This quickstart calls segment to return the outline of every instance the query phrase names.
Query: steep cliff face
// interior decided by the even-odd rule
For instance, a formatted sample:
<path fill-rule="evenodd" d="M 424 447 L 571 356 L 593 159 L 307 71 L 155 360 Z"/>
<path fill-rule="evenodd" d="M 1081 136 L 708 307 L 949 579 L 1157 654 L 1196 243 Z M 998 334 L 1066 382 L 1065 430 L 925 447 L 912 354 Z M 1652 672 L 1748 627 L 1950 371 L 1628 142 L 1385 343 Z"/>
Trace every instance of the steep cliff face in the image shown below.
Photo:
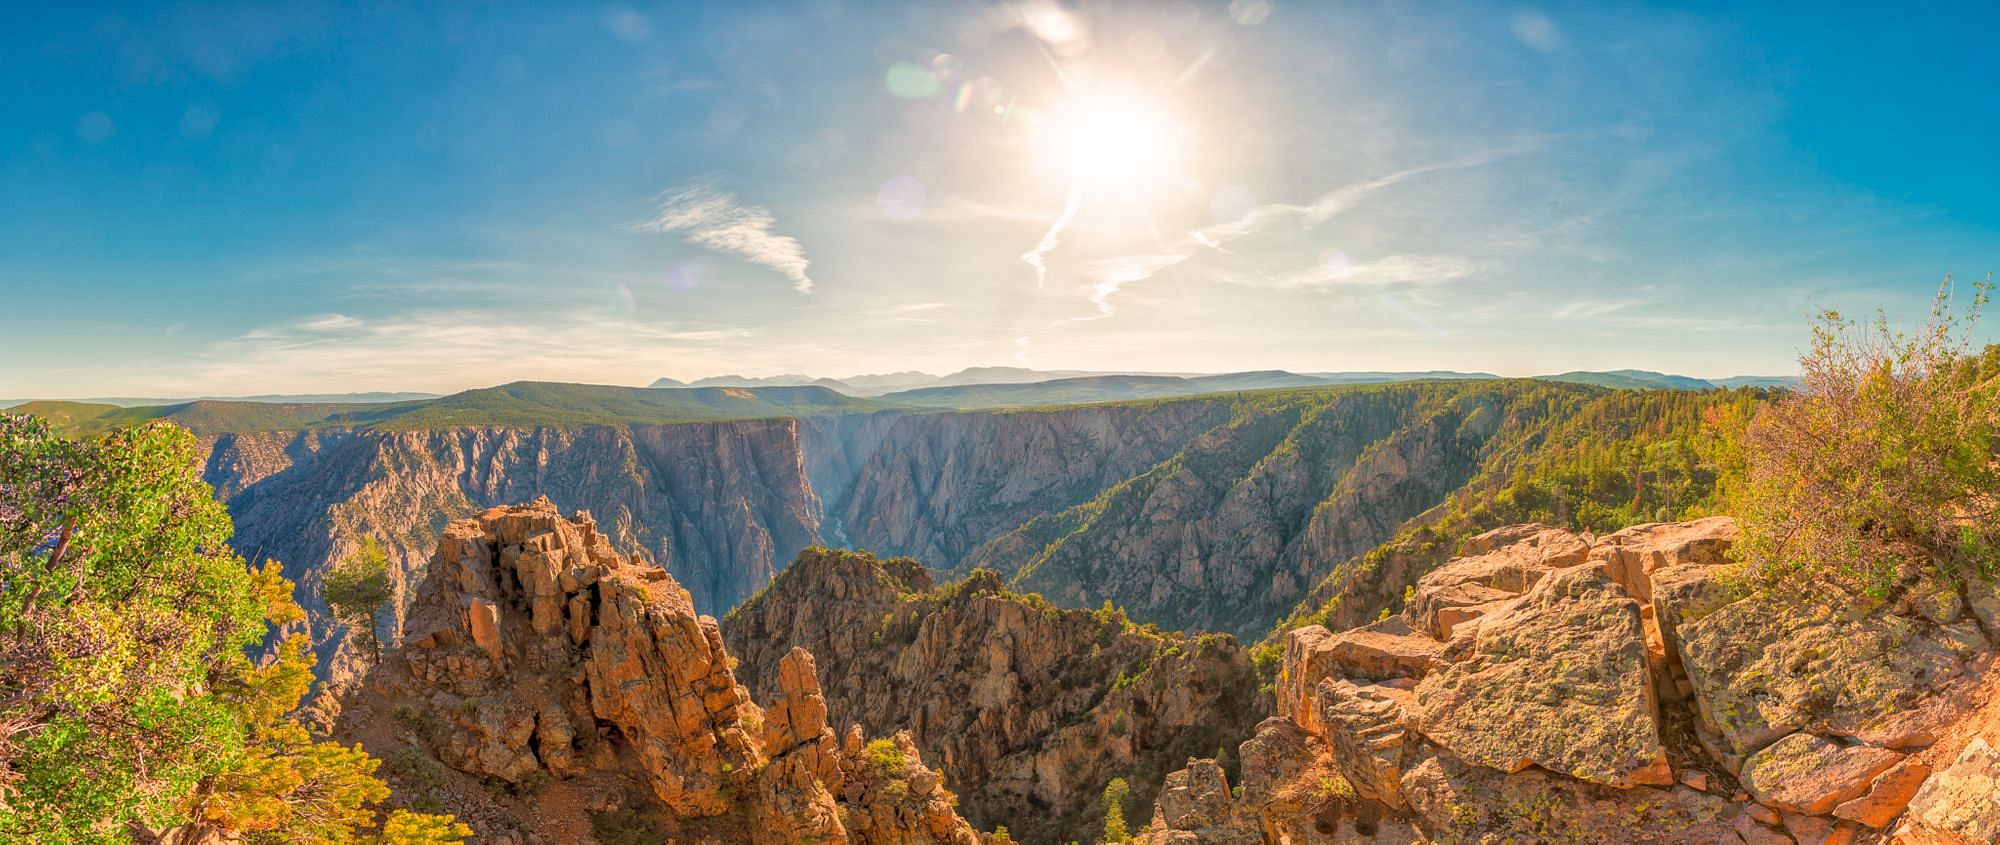
<path fill-rule="evenodd" d="M 1173 628 L 1261 635 L 1338 563 L 1386 541 L 1409 519 L 1437 505 L 1475 473 L 1502 436 L 1544 422 L 1556 407 L 1548 398 L 1576 394 L 1575 389 L 1543 386 L 1506 390 L 1489 385 L 1417 384 L 1342 390 L 1237 395 L 1141 404 L 999 413 L 922 415 L 901 418 L 866 464 L 844 508 L 849 540 L 857 546 L 916 557 L 951 570 L 989 564 L 1022 589 L 1041 593 L 1061 605 L 1090 607 L 1109 599 L 1139 620 Z"/>
<path fill-rule="evenodd" d="M 1426 383 L 1208 396 L 1163 401 L 972 413 L 870 412 L 755 421 L 558 428 L 322 429 L 304 433 L 215 436 L 209 474 L 237 517 L 243 551 L 283 560 L 311 592 L 319 569 L 371 534 L 385 541 L 404 578 L 414 571 L 445 521 L 496 503 L 542 496 L 591 511 L 620 546 L 643 550 L 688 586 L 703 612 L 725 612 L 761 587 L 800 548 L 822 542 L 915 557 L 950 573 L 988 564 L 1013 586 L 1074 608 L 1114 601 L 1139 621 L 1171 628 L 1262 636 L 1285 611 L 1373 589 L 1382 594 L 1341 607 L 1361 622 L 1400 595 L 1407 578 L 1376 578 L 1354 566 L 1361 556 L 1457 495 L 1480 473 L 1499 476 L 1546 428 L 1604 392 L 1569 384 Z"/>
<path fill-rule="evenodd" d="M 1234 796 L 1216 768 L 1201 761 L 1170 777 L 1145 838 L 1149 842 L 1651 841 L 1693 843 L 1964 842 L 1987 841 L 2000 827 L 2000 806 L 1990 801 L 1995 776 L 1995 644 L 1978 607 L 2000 607 L 1993 584 L 1905 583 L 1896 602 L 1866 604 L 1811 592 L 1747 593 L 1732 576 L 1725 555 L 1738 534 L 1731 519 L 1714 518 L 1685 523 L 1639 525 L 1595 540 L 1541 525 L 1511 526 L 1474 537 L 1461 557 L 1419 578 L 1403 615 L 1337 634 L 1315 624 L 1288 631 L 1274 717 L 1241 747 L 1241 793 Z"/>
<path fill-rule="evenodd" d="M 1496 431 L 1498 417 L 1479 394 L 1399 389 L 1350 392 L 1303 402 L 1242 402 L 1230 422 L 1200 435 L 1172 459 L 1078 507 L 1033 522 L 974 553 L 1005 571 L 1017 572 L 1016 583 L 1068 606 L 1090 606 L 1107 599 L 1127 608 L 1134 618 L 1183 629 L 1228 631 L 1243 636 L 1258 636 L 1334 563 L 1389 539 L 1400 524 L 1441 500 L 1477 467 L 1479 451 Z"/>
<path fill-rule="evenodd" d="M 727 645 L 742 661 L 737 675 L 760 697 L 782 689 L 784 656 L 797 647 L 817 655 L 828 710 L 836 721 L 854 721 L 876 734 L 903 728 L 959 795 L 964 814 L 983 829 L 1004 823 L 1016 838 L 1034 843 L 1088 840 L 1104 823 L 1096 798 L 1112 777 L 1127 777 L 1140 804 L 1150 801 L 1168 770 L 1243 740 L 1261 715 L 1256 679 L 1245 651 L 1227 636 L 1159 635 L 1134 626 L 1117 613 L 1054 609 L 1040 598 L 1008 592 L 993 573 L 982 570 L 957 583 L 934 589 L 928 573 L 907 558 L 882 561 L 866 554 L 811 549 L 785 570 L 766 592 L 732 613 L 722 624 Z"/>
<path fill-rule="evenodd" d="M 211 439 L 206 474 L 224 497 L 237 524 L 236 544 L 244 554 L 283 561 L 288 575 L 303 584 L 307 608 L 318 612 L 318 573 L 371 536 L 390 554 L 399 591 L 416 578 L 446 523 L 496 504 L 544 496 L 595 513 L 606 534 L 622 548 L 641 550 L 691 586 L 698 608 L 706 612 L 730 608 L 760 587 L 798 549 L 819 542 L 820 502 L 808 480 L 796 420 L 764 420 L 655 426 L 554 428 L 454 428 L 408 431 L 352 430 L 221 435 Z M 383 624 L 391 635 L 400 623 L 400 610 Z"/>
<path fill-rule="evenodd" d="M 909 415 L 895 421 L 881 443 L 863 463 L 840 516 L 853 546 L 909 556 L 949 569 L 965 568 L 978 562 L 967 557 L 982 544 L 1042 514 L 1079 504 L 1175 455 L 1196 436 L 1230 419 L 1228 401 L 1198 400 L 1037 410 Z"/>
<path fill-rule="evenodd" d="M 812 655 L 791 649 L 773 665 L 769 709 L 759 708 L 732 675 L 733 660 L 712 617 L 698 615 L 689 594 L 666 571 L 625 561 L 588 516 L 562 517 L 545 498 L 529 505 L 494 509 L 449 525 L 410 603 L 407 634 L 349 700 L 341 732 L 391 760 L 388 772 L 402 802 L 448 806 L 475 825 L 483 842 L 575 842 L 609 838 L 606 826 L 652 831 L 652 841 L 795 843 L 848 841 L 974 845 L 978 836 L 953 810 L 954 799 L 906 736 L 867 742 L 857 727 L 842 737 L 831 726 Z"/>

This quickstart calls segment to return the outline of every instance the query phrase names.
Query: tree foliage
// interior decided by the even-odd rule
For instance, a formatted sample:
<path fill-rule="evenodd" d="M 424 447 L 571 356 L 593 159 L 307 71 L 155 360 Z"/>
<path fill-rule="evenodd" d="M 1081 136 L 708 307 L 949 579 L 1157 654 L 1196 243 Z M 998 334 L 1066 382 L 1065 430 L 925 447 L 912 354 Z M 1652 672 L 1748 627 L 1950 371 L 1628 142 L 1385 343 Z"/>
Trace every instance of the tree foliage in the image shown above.
<path fill-rule="evenodd" d="M 302 635 L 283 639 L 262 661 L 249 658 L 274 628 L 303 618 L 275 564 L 253 569 L 230 550 L 231 520 L 199 476 L 198 445 L 189 433 L 165 422 L 140 426 L 90 441 L 64 441 L 33 417 L 0 414 L 0 842 L 109 843 L 176 826 L 216 829 L 256 842 L 348 843 L 382 840 L 372 806 L 388 795 L 364 751 L 314 739 L 291 715 L 311 686 L 312 658 Z M 395 827 L 414 842 L 446 841 L 455 828 L 413 817 Z"/>
<path fill-rule="evenodd" d="M 356 638 L 357 645 L 379 660 L 380 644 L 376 631 L 377 618 L 392 596 L 387 570 L 388 558 L 373 536 L 363 538 L 356 550 L 340 559 L 324 576 L 323 597 L 336 619 L 348 627 Z"/>
<path fill-rule="evenodd" d="M 1123 778 L 1113 778 L 1107 784 L 1101 796 L 1101 801 L 1105 811 L 1105 819 L 1102 843 L 1125 843 L 1131 841 L 1123 806 L 1130 793 L 1129 783 Z"/>
<path fill-rule="evenodd" d="M 1972 335 L 1991 283 L 1973 284 L 1970 295 L 1955 303 L 1949 281 L 1939 292 L 1927 322 L 1910 332 L 1894 331 L 1884 315 L 1863 323 L 1828 310 L 1816 321 L 1812 350 L 1802 358 L 1803 388 L 1733 426 L 1738 447 L 1727 462 L 1725 483 L 1730 509 L 1742 520 L 1745 536 L 1737 551 L 1753 579 L 1765 585 L 1817 582 L 1879 597 L 1925 567 L 1948 577 L 1990 576 L 2000 544 L 2000 471 L 1994 461 L 2000 351 L 1975 352 Z"/>

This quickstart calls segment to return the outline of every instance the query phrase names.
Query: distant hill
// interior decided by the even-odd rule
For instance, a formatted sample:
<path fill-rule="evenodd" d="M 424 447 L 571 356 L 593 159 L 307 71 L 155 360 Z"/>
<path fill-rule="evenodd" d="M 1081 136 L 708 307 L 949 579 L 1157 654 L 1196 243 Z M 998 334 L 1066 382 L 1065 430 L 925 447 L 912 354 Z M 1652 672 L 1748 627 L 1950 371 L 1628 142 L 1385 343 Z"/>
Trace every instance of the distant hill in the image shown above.
<path fill-rule="evenodd" d="M 200 401 L 169 405 L 123 408 L 106 403 L 29 402 L 12 409 L 50 419 L 66 433 L 92 434 L 156 419 L 169 419 L 201 435 L 346 427 L 398 430 L 468 426 L 551 426 L 662 424 L 783 417 L 807 417 L 885 409 L 892 405 L 851 397 L 820 386 L 658 389 L 535 382 L 518 382 L 497 387 L 472 390 L 434 399 L 391 403 L 273 403 Z"/>
<path fill-rule="evenodd" d="M 844 392 L 852 391 L 851 387 L 836 379 L 818 378 L 797 374 L 783 374 L 765 377 L 748 377 L 733 374 L 708 377 L 685 383 L 669 378 L 661 378 L 650 384 L 650 388 L 666 388 L 689 387 L 698 388 L 721 387 L 790 387 L 816 385 Z"/>
<path fill-rule="evenodd" d="M 1099 371 L 1077 371 L 1071 370 L 1043 371 L 1020 367 L 1000 366 L 967 368 L 939 378 L 932 386 L 950 386 L 1000 384 L 1021 384 L 1073 378 L 1126 375 L 1160 375 L 1152 373 L 1123 373 Z"/>
<path fill-rule="evenodd" d="M 340 404 L 401 402 L 440 398 L 443 394 L 416 392 L 357 392 L 326 394 L 272 394 L 237 396 L 159 397 L 95 397 L 64 401 L 83 404 L 98 404 L 122 407 L 162 406 L 205 401 L 244 402 L 275 404 Z M 34 400 L 0 400 L 0 408 L 12 407 Z"/>
<path fill-rule="evenodd" d="M 1492 373 L 1431 370 L 1433 371 L 1351 371 L 1306 373 L 1305 375 L 1323 379 L 1324 383 L 1337 384 L 1381 383 L 1426 380 L 1471 380 L 1496 379 L 1501 377 Z"/>
<path fill-rule="evenodd" d="M 1719 387 L 1730 389 L 1742 387 L 1797 388 L 1802 385 L 1802 378 L 1798 376 L 1765 376 L 1745 375 L 1709 380 Z"/>
<path fill-rule="evenodd" d="M 841 377 L 839 381 L 858 391 L 858 395 L 874 395 L 936 384 L 940 377 L 920 371 L 901 371 L 892 373 L 874 374 L 863 374 Z"/>
<path fill-rule="evenodd" d="M 1667 374 L 1651 371 L 1626 369 L 1607 371 L 1577 371 L 1532 377 L 1539 380 L 1587 384 L 1618 389 L 1649 389 L 1702 390 L 1715 389 L 1717 385 L 1705 380 L 1684 376 Z"/>
<path fill-rule="evenodd" d="M 1660 389 L 1683 390 L 1734 389 L 1741 387 L 1794 388 L 1802 382 L 1798 376 L 1766 376 L 1746 375 L 1710 380 L 1643 370 L 1624 369 L 1608 371 L 1574 371 L 1560 374 L 1535 376 L 1539 380 L 1587 384 L 1618 389 Z"/>
<path fill-rule="evenodd" d="M 1496 378 L 1486 374 L 1344 373 L 1301 374 L 1278 370 L 1195 376 L 1157 375 L 1091 375 L 1024 383 L 990 383 L 922 388 L 885 394 L 882 400 L 928 408 L 975 409 L 1157 399 L 1248 391 L 1431 379 Z"/>
<path fill-rule="evenodd" d="M 980 387 L 1041 384 L 1079 379 L 1114 379 L 1106 384 L 1139 384 L 1148 382 L 1126 382 L 1131 379 L 1168 379 L 1155 385 L 1194 384 L 1204 389 L 1192 391 L 1168 388 L 1162 395 L 1189 395 L 1202 392 L 1348 384 L 1381 383 L 1433 379 L 1493 379 L 1499 376 L 1482 372 L 1434 371 L 1355 371 L 1298 373 L 1276 370 L 1218 374 L 1195 373 L 1046 370 L 1006 366 L 972 367 L 941 376 L 913 370 L 881 374 L 865 374 L 836 378 L 816 378 L 798 373 L 759 377 L 729 375 L 708 377 L 689 382 L 663 377 L 650 384 L 652 388 L 703 387 L 756 387 L 818 385 L 859 397 L 879 397 L 935 388 Z M 1100 401 L 1104 399 L 1139 398 L 1113 389 L 1111 393 L 1077 401 Z"/>

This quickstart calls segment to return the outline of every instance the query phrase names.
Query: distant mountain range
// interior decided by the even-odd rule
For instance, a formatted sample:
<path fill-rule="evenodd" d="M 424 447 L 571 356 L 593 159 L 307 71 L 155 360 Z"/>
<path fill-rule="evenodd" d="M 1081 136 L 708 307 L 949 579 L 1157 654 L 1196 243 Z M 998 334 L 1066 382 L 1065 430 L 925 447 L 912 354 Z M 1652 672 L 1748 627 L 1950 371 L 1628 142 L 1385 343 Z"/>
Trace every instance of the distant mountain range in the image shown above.
<path fill-rule="evenodd" d="M 1763 376 L 1747 375 L 1708 380 L 1643 370 L 1626 369 L 1607 371 L 1578 371 L 1533 377 L 1540 380 L 1588 384 L 1617 389 L 1661 389 L 1684 390 L 1733 389 L 1741 387 L 1796 387 L 1802 382 L 1798 376 Z"/>
<path fill-rule="evenodd" d="M 808 418 L 837 413 L 861 413 L 897 407 L 880 401 L 849 396 L 818 386 L 658 390 L 634 387 L 533 382 L 518 382 L 496 387 L 471 390 L 439 398 L 393 403 L 274 403 L 206 400 L 158 406 L 124 408 L 106 403 L 37 401 L 20 404 L 12 410 L 43 417 L 68 433 L 89 434 L 158 419 L 168 419 L 200 435 L 341 428 L 405 431 L 459 426 L 568 427 L 595 425 L 649 425 L 780 418 Z"/>
<path fill-rule="evenodd" d="M 98 397 L 70 400 L 81 403 L 128 407 L 161 406 L 203 401 L 293 404 L 310 403 L 358 404 L 404 402 L 440 398 L 443 394 L 414 392 L 355 392 L 327 394 L 270 394 L 239 396 L 209 396 L 172 398 L 160 397 Z M 0 400 L 0 408 L 12 407 L 34 400 Z"/>
<path fill-rule="evenodd" d="M 1217 374 L 1048 371 L 1014 367 L 977 367 L 939 377 L 914 371 L 833 379 L 790 374 L 765 377 L 717 376 L 686 383 L 662 377 L 652 387 L 729 387 L 820 386 L 852 396 L 867 397 L 924 408 L 968 409 L 1166 398 L 1241 391 L 1352 384 L 1501 378 L 1491 373 L 1450 371 L 1363 371 L 1299 373 L 1277 370 Z M 1741 376 L 1712 380 L 1649 371 L 1629 370 L 1582 371 L 1536 376 L 1540 380 L 1587 384 L 1616 389 L 1697 390 L 1797 386 L 1797 376 Z"/>
<path fill-rule="evenodd" d="M 1143 400 L 1249 391 L 1418 381 L 1499 379 L 1492 373 L 1448 371 L 1359 371 L 1299 373 L 1277 370 L 1213 374 L 1135 373 L 1036 370 L 1016 367 L 977 367 L 942 376 L 910 371 L 834 379 L 787 374 L 764 377 L 714 376 L 687 383 L 661 377 L 647 388 L 531 382 L 521 382 L 445 395 L 399 392 L 257 395 L 226 398 L 175 399 L 109 398 L 68 401 L 0 400 L 0 407 L 35 413 L 77 431 L 99 431 L 153 419 L 171 419 L 199 432 L 312 429 L 331 426 L 417 428 L 441 424 L 519 424 L 666 423 L 705 419 L 743 419 L 891 409 L 962 410 Z M 1572 371 L 1533 378 L 1617 389 L 1698 390 L 1798 386 L 1797 376 L 1740 376 L 1709 380 L 1642 370 Z"/>

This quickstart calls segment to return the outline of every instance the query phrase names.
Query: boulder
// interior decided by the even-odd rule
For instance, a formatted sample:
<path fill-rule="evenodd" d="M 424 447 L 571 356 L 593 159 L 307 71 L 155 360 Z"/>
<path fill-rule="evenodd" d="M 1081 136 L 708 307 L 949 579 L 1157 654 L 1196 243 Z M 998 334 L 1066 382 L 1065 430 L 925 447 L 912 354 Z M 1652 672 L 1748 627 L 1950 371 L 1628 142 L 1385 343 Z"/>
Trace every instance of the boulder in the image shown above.
<path fill-rule="evenodd" d="M 1676 678 L 1686 678 L 1686 672 L 1682 660 L 1681 627 L 1688 623 L 1700 619 L 1742 597 L 1726 576 L 1733 571 L 1730 567 L 1707 566 L 1677 566 L 1654 571 L 1649 580 L 1654 625 L 1660 639 L 1662 651 Z"/>
<path fill-rule="evenodd" d="M 1437 842 L 1532 842 L 1555 843 L 1647 842 L 1675 845 L 1703 845 L 1728 840 L 1742 810 L 1721 797 L 1681 788 L 1642 787 L 1622 789 L 1599 786 L 1532 769 L 1511 775 L 1456 760 L 1449 752 L 1423 754 L 1403 776 L 1403 790 L 1423 832 Z"/>
<path fill-rule="evenodd" d="M 1442 643 L 1426 635 L 1414 632 L 1402 617 L 1390 617 L 1373 624 L 1343 632 L 1332 639 L 1325 647 L 1325 659 L 1341 676 L 1352 679 L 1383 680 L 1398 678 L 1420 679 L 1441 665 Z"/>
<path fill-rule="evenodd" d="M 1833 816 L 1877 829 L 1883 829 L 1901 813 L 1931 773 L 1931 768 L 1913 758 L 1906 758 L 1875 778 L 1865 794 L 1841 803 L 1833 811 Z"/>
<path fill-rule="evenodd" d="M 1971 741 L 1949 766 L 1931 775 L 1911 800 L 1897 832 L 1915 842 L 1932 842 L 1958 844 L 2000 842 L 2000 753 L 1982 736 Z"/>
<path fill-rule="evenodd" d="M 1732 517 L 1712 517 L 1688 522 L 1643 524 L 1629 527 L 1600 539 L 1590 550 L 1589 560 L 1606 564 L 1613 579 L 1638 601 L 1646 604 L 1652 600 L 1651 582 L 1655 573 L 1663 568 L 1689 566 L 1709 566 L 1727 564 L 1727 551 L 1740 537 L 1740 529 Z"/>
<path fill-rule="evenodd" d="M 1223 771 L 1212 759 L 1189 760 L 1188 767 L 1168 775 L 1158 798 L 1156 812 L 1161 821 L 1170 829 L 1195 831 L 1222 826 L 1228 822 L 1232 811 L 1232 796 Z"/>
<path fill-rule="evenodd" d="M 1877 777 L 1903 760 L 1903 755 L 1890 750 L 1865 746 L 1844 746 L 1802 731 L 1785 737 L 1749 758 L 1743 766 L 1742 783 L 1761 803 L 1779 810 L 1812 815 L 1826 815 L 1845 802 L 1865 795 Z"/>
<path fill-rule="evenodd" d="M 1454 640 L 1443 656 L 1447 667 L 1426 677 L 1416 689 L 1420 732 L 1464 760 L 1509 773 L 1535 765 L 1588 782 L 1614 786 L 1669 783 L 1672 779 L 1661 744 L 1638 605 L 1598 565 L 1563 570 L 1540 580 L 1529 593 L 1491 612 L 1471 635 Z"/>
<path fill-rule="evenodd" d="M 1419 578 L 1405 616 L 1410 627 L 1441 640 L 1449 639 L 1461 625 L 1486 614 L 1510 598 L 1523 593 L 1546 573 L 1584 563 L 1590 546 L 1574 533 L 1541 525 L 1527 525 L 1496 529 L 1466 541 L 1466 554 Z"/>
<path fill-rule="evenodd" d="M 1359 796 L 1397 809 L 1405 805 L 1401 789 L 1405 753 L 1411 741 L 1414 720 L 1405 705 L 1411 702 L 1411 694 L 1403 690 L 1371 685 L 1362 687 L 1345 680 L 1328 680 L 1323 681 L 1317 695 L 1321 711 L 1320 721 L 1335 766 Z"/>
<path fill-rule="evenodd" d="M 1279 680 L 1277 684 L 1276 707 L 1277 715 L 1293 719 L 1308 730 L 1317 732 L 1317 714 L 1313 712 L 1312 696 L 1320 681 L 1340 675 L 1340 668 L 1332 656 L 1335 635 L 1322 626 L 1309 625 L 1291 630 L 1286 635 Z"/>
<path fill-rule="evenodd" d="M 1943 627 L 1827 596 L 1756 594 L 1737 600 L 1677 626 L 1678 649 L 1703 722 L 1738 754 L 1749 754 L 1790 733 L 1804 729 L 1899 749 L 1934 742 L 1936 725 L 1954 714 L 1920 706 L 1948 685 L 1968 677 L 1972 662 L 1984 646 L 1983 637 L 1962 630 L 1969 622 Z"/>

